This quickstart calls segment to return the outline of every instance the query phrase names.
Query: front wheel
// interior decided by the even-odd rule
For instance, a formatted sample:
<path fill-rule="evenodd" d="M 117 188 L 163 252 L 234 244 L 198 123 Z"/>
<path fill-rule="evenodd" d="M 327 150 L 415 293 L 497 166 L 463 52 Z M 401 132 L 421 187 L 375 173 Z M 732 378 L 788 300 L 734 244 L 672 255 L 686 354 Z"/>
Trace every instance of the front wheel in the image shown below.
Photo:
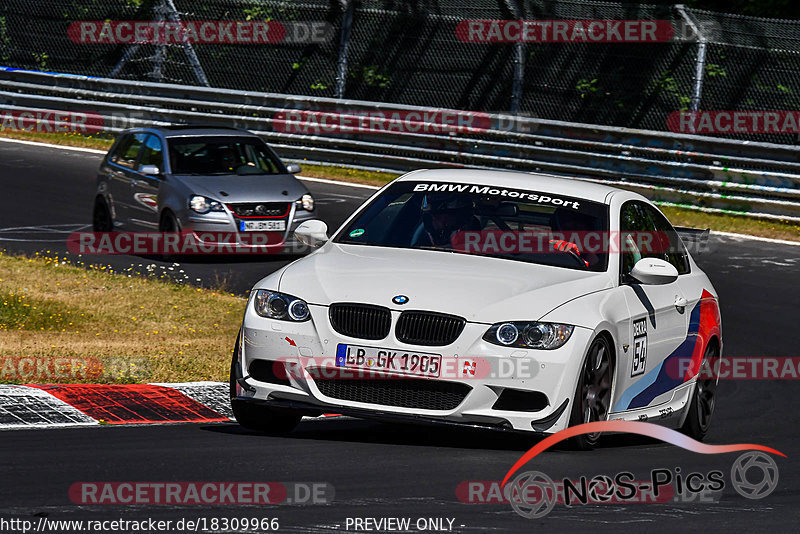
<path fill-rule="evenodd" d="M 103 197 L 99 196 L 95 200 L 93 211 L 93 230 L 96 232 L 109 232 L 113 230 L 113 219 L 107 203 Z"/>
<path fill-rule="evenodd" d="M 595 339 L 590 346 L 588 353 L 579 377 L 571 414 L 570 426 L 606 420 L 609 412 L 611 399 L 611 391 L 613 379 L 613 363 L 611 345 L 605 337 L 601 336 Z M 572 445 L 579 450 L 590 450 L 595 447 L 600 437 L 600 433 L 593 433 L 579 435 L 572 438 Z"/>
<path fill-rule="evenodd" d="M 176 233 L 180 231 L 180 225 L 177 219 L 173 213 L 165 209 L 161 216 L 159 224 L 159 231 L 163 233 Z M 180 258 L 174 254 L 161 254 L 159 259 L 166 262 L 174 262 L 179 260 Z"/>
<path fill-rule="evenodd" d="M 279 412 L 271 408 L 246 401 L 236 399 L 237 393 L 237 381 L 239 377 L 238 366 L 238 358 L 240 347 L 241 332 L 237 337 L 232 359 L 229 383 L 230 387 L 231 405 L 234 417 L 241 426 L 261 433 L 274 434 L 283 434 L 291 432 L 299 423 L 302 417 L 287 411 Z"/>
<path fill-rule="evenodd" d="M 177 219 L 173 213 L 169 211 L 164 211 L 161 216 L 159 224 L 159 232 L 180 232 L 180 225 Z"/>
<path fill-rule="evenodd" d="M 702 441 L 707 433 L 715 407 L 715 400 L 717 384 L 716 372 L 712 372 L 712 377 L 698 376 L 686 418 L 680 431 L 698 441 Z M 706 348 L 704 359 L 708 364 L 701 367 L 701 375 L 704 369 L 710 369 L 715 370 L 719 353 L 716 345 L 711 344 Z"/>

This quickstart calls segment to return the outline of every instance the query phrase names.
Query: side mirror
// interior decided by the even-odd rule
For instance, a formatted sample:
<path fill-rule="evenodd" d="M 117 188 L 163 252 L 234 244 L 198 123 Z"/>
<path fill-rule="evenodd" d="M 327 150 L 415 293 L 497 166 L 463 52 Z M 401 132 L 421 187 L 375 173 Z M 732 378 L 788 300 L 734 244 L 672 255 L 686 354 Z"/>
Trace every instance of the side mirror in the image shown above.
<path fill-rule="evenodd" d="M 298 174 L 302 171 L 300 165 L 293 163 L 289 163 L 286 167 L 288 173 L 291 174 Z"/>
<path fill-rule="evenodd" d="M 313 219 L 304 222 L 297 227 L 294 232 L 295 237 L 302 243 L 310 247 L 317 248 L 329 240 L 327 233 L 328 228 L 326 223 L 320 220 Z"/>
<path fill-rule="evenodd" d="M 636 262 L 630 273 L 631 277 L 643 284 L 652 285 L 660 285 L 672 283 L 678 279 L 678 271 L 673 265 L 664 260 L 656 258 L 643 258 Z"/>
<path fill-rule="evenodd" d="M 139 173 L 150 176 L 158 176 L 161 172 L 158 166 L 149 164 L 147 165 L 142 165 L 139 169 Z"/>

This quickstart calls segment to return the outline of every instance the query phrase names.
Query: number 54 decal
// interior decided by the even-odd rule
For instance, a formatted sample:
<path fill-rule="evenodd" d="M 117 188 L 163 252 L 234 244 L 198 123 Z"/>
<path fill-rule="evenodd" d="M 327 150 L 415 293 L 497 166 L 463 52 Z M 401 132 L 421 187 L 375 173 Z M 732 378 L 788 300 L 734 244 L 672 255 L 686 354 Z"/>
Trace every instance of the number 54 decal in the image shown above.
<path fill-rule="evenodd" d="M 632 361 L 631 376 L 636 376 L 644 373 L 646 365 L 647 349 L 647 326 L 646 319 L 642 319 L 633 322 L 633 342 L 634 348 Z"/>

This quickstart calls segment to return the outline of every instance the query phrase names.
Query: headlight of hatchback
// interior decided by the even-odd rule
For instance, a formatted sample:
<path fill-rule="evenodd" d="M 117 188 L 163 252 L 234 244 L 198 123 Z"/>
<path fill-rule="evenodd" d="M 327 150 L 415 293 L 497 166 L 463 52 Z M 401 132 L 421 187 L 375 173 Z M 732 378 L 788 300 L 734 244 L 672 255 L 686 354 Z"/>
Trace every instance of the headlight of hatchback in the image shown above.
<path fill-rule="evenodd" d="M 299 322 L 306 321 L 311 317 L 307 303 L 303 300 L 289 295 L 267 290 L 257 290 L 254 299 L 254 305 L 256 313 L 260 316 L 275 319 Z"/>
<path fill-rule="evenodd" d="M 552 350 L 563 346 L 569 339 L 574 329 L 572 325 L 538 322 L 505 322 L 492 325 L 483 336 L 484 340 L 496 345 L 517 348 Z"/>
<path fill-rule="evenodd" d="M 189 206 L 195 213 L 204 214 L 212 211 L 219 212 L 225 211 L 221 203 L 215 200 L 199 195 L 194 195 L 189 200 Z"/>
<path fill-rule="evenodd" d="M 310 212 L 314 210 L 315 201 L 311 194 L 304 194 L 301 198 L 296 201 L 296 205 L 298 209 L 302 209 Z"/>

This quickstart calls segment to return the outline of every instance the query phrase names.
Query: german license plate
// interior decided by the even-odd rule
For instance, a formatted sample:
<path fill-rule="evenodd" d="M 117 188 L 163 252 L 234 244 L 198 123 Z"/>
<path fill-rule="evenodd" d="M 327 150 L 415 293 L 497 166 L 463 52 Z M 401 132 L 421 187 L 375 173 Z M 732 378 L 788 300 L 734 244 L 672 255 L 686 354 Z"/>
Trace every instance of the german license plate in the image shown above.
<path fill-rule="evenodd" d="M 286 221 L 282 220 L 277 220 L 275 221 L 240 221 L 240 231 L 244 232 L 251 231 L 285 231 L 286 227 Z"/>
<path fill-rule="evenodd" d="M 406 351 L 404 350 L 369 347 L 343 344 L 337 345 L 336 366 L 357 369 L 391 372 L 400 374 L 435 378 L 439 376 L 441 369 L 441 355 Z"/>

